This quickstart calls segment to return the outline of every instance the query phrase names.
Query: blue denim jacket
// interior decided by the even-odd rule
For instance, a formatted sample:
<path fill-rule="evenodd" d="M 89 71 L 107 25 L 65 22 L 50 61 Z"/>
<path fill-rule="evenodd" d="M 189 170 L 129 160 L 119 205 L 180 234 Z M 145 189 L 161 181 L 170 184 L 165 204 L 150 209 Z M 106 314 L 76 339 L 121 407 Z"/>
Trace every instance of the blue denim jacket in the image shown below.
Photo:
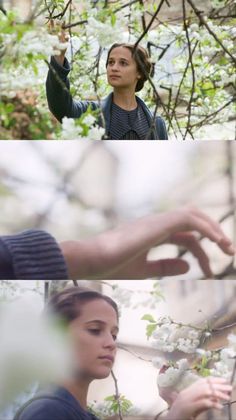
<path fill-rule="evenodd" d="M 106 135 L 109 136 L 109 131 L 111 115 L 111 109 L 113 93 L 111 93 L 99 103 L 98 101 L 78 101 L 73 99 L 69 91 L 70 89 L 70 83 L 68 77 L 67 77 L 70 71 L 70 66 L 68 61 L 65 57 L 64 65 L 62 66 L 58 64 L 54 57 L 52 57 L 46 83 L 47 98 L 50 111 L 52 112 L 57 119 L 61 122 L 63 117 L 74 118 L 80 118 L 83 113 L 87 110 L 89 106 L 94 110 L 101 108 L 105 122 Z M 153 137 L 154 140 L 167 140 L 168 137 L 164 120 L 159 116 L 157 116 Z M 144 102 L 136 95 L 136 100 L 141 106 L 148 119 L 150 126 L 153 118 L 152 114 Z M 99 125 L 103 126 L 101 116 L 98 121 Z"/>
<path fill-rule="evenodd" d="M 46 393 L 41 392 L 34 397 L 23 405 L 17 412 L 13 420 L 82 420 L 100 420 L 94 415 L 86 411 L 81 407 L 79 403 L 69 391 L 62 387 L 59 387 L 54 390 L 50 391 Z"/>

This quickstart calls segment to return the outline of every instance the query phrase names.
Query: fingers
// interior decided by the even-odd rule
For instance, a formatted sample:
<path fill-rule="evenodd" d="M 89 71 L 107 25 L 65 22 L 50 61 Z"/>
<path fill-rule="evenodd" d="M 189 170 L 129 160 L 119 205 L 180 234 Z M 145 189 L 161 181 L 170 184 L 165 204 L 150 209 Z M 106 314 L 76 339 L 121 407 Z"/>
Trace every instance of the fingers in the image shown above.
<path fill-rule="evenodd" d="M 187 250 L 191 252 L 198 261 L 199 264 L 206 278 L 212 278 L 213 276 L 212 270 L 211 270 L 208 256 L 202 247 L 201 244 L 192 233 L 186 232 L 179 232 L 173 235 L 172 235 L 169 242 L 180 246 L 184 246 Z"/>
<path fill-rule="evenodd" d="M 230 400 L 230 394 L 232 390 L 232 386 L 228 383 L 225 381 L 220 381 L 220 382 L 214 378 L 209 377 L 209 378 L 206 379 L 207 385 L 207 392 L 208 392 L 210 397 L 211 397 L 215 400 L 220 399 L 228 401 Z M 222 379 L 224 378 L 219 378 Z"/>
<path fill-rule="evenodd" d="M 146 263 L 145 272 L 147 277 L 159 277 L 172 276 L 184 274 L 189 270 L 189 264 L 185 261 L 179 258 L 175 258 L 171 259 L 163 259 L 155 261 L 147 261 Z"/>
<path fill-rule="evenodd" d="M 195 396 L 196 400 L 199 400 L 207 398 L 211 401 L 219 403 L 219 400 L 228 401 L 230 400 L 230 395 L 232 391 L 232 386 L 223 378 L 219 378 L 209 377 L 207 378 L 201 379 L 194 384 L 192 385 L 192 389 L 191 391 L 191 387 L 189 387 L 190 391 L 195 393 Z"/>
<path fill-rule="evenodd" d="M 194 408 L 195 408 L 194 413 L 195 416 L 197 416 L 203 412 L 210 409 L 222 410 L 224 405 L 216 401 L 210 400 L 209 398 L 205 398 L 200 401 L 196 402 Z"/>
<path fill-rule="evenodd" d="M 235 255 L 235 250 L 231 241 L 224 233 L 219 223 L 216 222 L 204 213 L 199 210 L 195 208 L 187 208 L 183 209 L 177 210 L 182 221 L 183 231 L 188 231 L 190 230 L 199 232 L 200 234 L 218 244 L 218 245 L 223 251 L 229 255 Z"/>
<path fill-rule="evenodd" d="M 219 235 L 219 239 L 220 240 L 216 241 L 219 246 L 223 251 L 223 252 L 227 253 L 231 255 L 235 254 L 235 248 L 234 248 L 231 240 L 227 237 L 222 229 L 220 224 L 209 217 L 209 216 L 202 212 L 198 209 L 195 208 L 192 210 L 195 215 L 201 219 L 206 221 L 213 230 Z"/>
<path fill-rule="evenodd" d="M 50 19 L 48 24 L 50 32 L 53 34 L 57 34 L 58 36 L 59 41 L 62 43 L 66 43 L 69 41 L 70 37 L 68 33 L 66 32 L 64 28 L 65 22 L 61 22 L 60 20 Z"/>
<path fill-rule="evenodd" d="M 200 414 L 212 408 L 220 410 L 223 408 L 222 402 L 229 401 L 232 390 L 232 386 L 223 378 L 215 377 L 210 377 L 206 378 L 202 378 L 192 384 L 179 393 L 177 397 L 173 403 L 170 410 L 168 419 L 173 419 L 177 420 L 181 419 L 188 420 L 193 417 L 194 418 Z"/>

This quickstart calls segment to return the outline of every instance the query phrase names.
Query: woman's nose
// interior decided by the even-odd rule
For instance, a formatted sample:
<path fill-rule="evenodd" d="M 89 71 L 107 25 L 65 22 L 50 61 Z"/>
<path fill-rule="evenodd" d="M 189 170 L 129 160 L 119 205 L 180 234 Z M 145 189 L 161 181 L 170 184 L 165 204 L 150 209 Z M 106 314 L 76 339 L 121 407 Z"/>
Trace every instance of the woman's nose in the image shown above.
<path fill-rule="evenodd" d="M 118 70 L 118 63 L 114 63 L 112 66 L 112 70 L 116 70 L 114 71 Z"/>
<path fill-rule="evenodd" d="M 110 335 L 106 337 L 104 341 L 104 347 L 108 347 L 114 349 L 116 346 L 116 342 L 114 338 Z"/>

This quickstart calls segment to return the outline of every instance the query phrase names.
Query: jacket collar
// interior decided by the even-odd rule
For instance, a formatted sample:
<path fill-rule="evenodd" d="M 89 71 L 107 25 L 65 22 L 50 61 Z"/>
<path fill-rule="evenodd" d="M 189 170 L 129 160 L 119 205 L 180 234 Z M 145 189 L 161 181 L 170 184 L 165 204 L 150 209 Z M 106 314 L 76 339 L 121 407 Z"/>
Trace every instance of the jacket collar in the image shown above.
<path fill-rule="evenodd" d="M 109 132 L 111 116 L 111 109 L 113 97 L 113 92 L 111 92 L 106 98 L 101 101 L 101 107 L 104 117 L 105 121 L 106 133 L 107 135 Z M 136 96 L 137 103 L 141 106 L 147 118 L 149 125 L 151 125 L 152 119 L 153 118 L 152 114 L 146 105 L 143 100 Z M 155 123 L 154 134 L 154 139 L 158 139 L 157 133 L 156 130 L 156 125 Z"/>

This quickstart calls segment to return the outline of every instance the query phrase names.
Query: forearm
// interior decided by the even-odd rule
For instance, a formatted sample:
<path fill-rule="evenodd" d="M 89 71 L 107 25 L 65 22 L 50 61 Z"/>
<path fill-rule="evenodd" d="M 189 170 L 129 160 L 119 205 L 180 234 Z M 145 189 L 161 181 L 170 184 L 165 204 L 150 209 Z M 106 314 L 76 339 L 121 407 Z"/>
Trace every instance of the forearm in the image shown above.
<path fill-rule="evenodd" d="M 79 242 L 71 241 L 62 243 L 61 247 L 67 262 L 69 272 L 72 279 L 81 278 L 112 278 L 116 279 L 129 278 L 144 278 L 156 276 L 159 272 L 162 276 L 169 275 L 173 275 L 185 273 L 188 268 L 184 262 L 173 260 L 173 265 L 170 266 L 168 259 L 163 266 L 163 261 L 153 267 L 147 261 L 146 257 L 149 250 L 153 247 L 167 242 L 187 247 L 198 259 L 203 271 L 207 276 L 211 275 L 207 257 L 202 248 L 198 246 L 196 238 L 192 235 L 188 236 L 186 232 L 196 231 L 200 234 L 207 237 L 218 244 L 222 251 L 229 255 L 234 255 L 235 251 L 230 240 L 224 234 L 219 224 L 213 221 L 203 213 L 197 210 L 180 209 L 164 213 L 150 215 L 103 233 L 89 240 Z M 147 265 L 149 265 L 149 271 Z"/>
<path fill-rule="evenodd" d="M 53 56 L 56 61 L 59 65 L 63 67 L 65 59 L 65 55 L 63 54 L 59 54 L 61 55 L 57 55 Z"/>
<path fill-rule="evenodd" d="M 158 215 L 152 215 L 144 217 L 128 224 L 123 225 L 115 229 L 103 233 L 91 239 L 84 241 L 67 241 L 60 244 L 62 251 L 67 263 L 69 274 L 72 279 L 87 278 L 108 278 L 110 275 L 112 279 L 118 277 L 113 275 L 118 272 L 122 279 L 122 270 L 125 266 L 139 255 L 143 253 L 159 243 L 163 242 L 177 223 L 174 219 L 171 213 Z"/>
<path fill-rule="evenodd" d="M 70 69 L 68 63 L 64 68 L 64 56 L 62 61 L 62 57 L 60 58 L 53 57 L 51 60 L 46 82 L 46 89 L 48 104 L 50 110 L 57 119 L 61 122 L 64 116 L 69 116 L 71 107 L 72 99 L 70 92 L 70 86 L 69 81 L 67 77 L 69 73 Z"/>

